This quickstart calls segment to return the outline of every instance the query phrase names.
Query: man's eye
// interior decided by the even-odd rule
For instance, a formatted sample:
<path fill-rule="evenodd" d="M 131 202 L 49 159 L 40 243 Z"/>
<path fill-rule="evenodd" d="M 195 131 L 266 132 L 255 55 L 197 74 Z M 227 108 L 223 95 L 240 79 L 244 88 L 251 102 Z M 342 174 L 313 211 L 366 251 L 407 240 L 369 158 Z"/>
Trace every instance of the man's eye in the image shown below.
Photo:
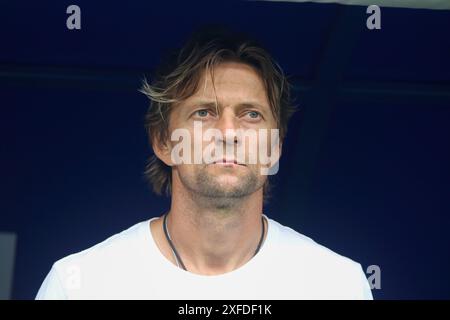
<path fill-rule="evenodd" d="M 259 112 L 255 111 L 250 111 L 246 114 L 248 114 L 250 118 L 254 119 L 258 119 L 261 116 Z"/>
<path fill-rule="evenodd" d="M 200 109 L 202 110 L 198 110 L 195 112 L 195 116 L 196 115 L 200 117 L 204 117 L 208 116 L 208 112 L 209 114 L 208 110 L 204 109 Z"/>

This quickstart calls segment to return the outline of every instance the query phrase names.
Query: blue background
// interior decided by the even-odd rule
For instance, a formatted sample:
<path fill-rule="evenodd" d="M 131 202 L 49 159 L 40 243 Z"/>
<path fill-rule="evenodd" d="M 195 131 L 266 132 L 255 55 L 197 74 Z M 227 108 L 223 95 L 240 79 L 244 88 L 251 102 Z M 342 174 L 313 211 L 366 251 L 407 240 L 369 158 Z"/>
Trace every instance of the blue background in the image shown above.
<path fill-rule="evenodd" d="M 0 4 L 0 102 L 1 178 L 0 231 L 12 231 L 18 234 L 12 297 L 18 299 L 33 298 L 53 262 L 69 254 L 85 249 L 138 222 L 163 213 L 171 200 L 153 195 L 143 175 L 146 159 L 152 154 L 142 123 L 149 102 L 138 91 L 142 78 L 151 75 L 166 50 L 180 45 L 193 29 L 206 23 L 222 23 L 250 34 L 263 42 L 293 81 L 300 110 L 291 121 L 272 200 L 264 210 L 268 216 L 361 263 L 364 268 L 375 264 L 381 267 L 381 289 L 373 291 L 374 297 L 384 299 L 417 299 L 450 298 L 449 216 L 450 208 L 450 40 L 450 11 L 382 8 L 382 30 L 368 30 L 366 8 L 331 4 L 244 2 L 149 2 L 75 1 L 81 8 L 82 30 L 75 31 L 66 29 L 68 1 L 17 1 Z"/>

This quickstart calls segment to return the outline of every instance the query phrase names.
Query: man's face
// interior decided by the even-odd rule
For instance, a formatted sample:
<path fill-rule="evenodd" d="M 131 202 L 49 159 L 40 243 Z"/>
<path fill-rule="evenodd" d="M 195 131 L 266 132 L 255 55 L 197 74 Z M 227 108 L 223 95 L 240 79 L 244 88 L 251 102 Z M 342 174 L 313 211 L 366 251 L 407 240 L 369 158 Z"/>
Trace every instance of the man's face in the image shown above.
<path fill-rule="evenodd" d="M 217 198 L 240 198 L 261 190 L 268 176 L 261 174 L 261 164 L 259 160 L 255 163 L 250 163 L 250 156 L 255 153 L 255 149 L 250 148 L 250 143 L 259 146 L 270 141 L 270 129 L 277 128 L 276 121 L 273 116 L 263 82 L 254 69 L 247 65 L 239 63 L 228 62 L 217 65 L 214 70 L 214 87 L 210 73 L 204 72 L 199 84 L 199 88 L 196 93 L 173 108 L 170 117 L 169 132 L 173 133 L 177 129 L 184 129 L 189 132 L 191 139 L 190 144 L 192 157 L 190 164 L 178 164 L 173 167 L 173 185 L 179 183 L 185 188 L 198 195 Z M 213 162 L 203 162 L 199 164 L 194 162 L 194 149 L 199 150 L 203 153 L 208 146 L 221 147 L 222 155 Z M 201 123 L 203 135 L 208 129 L 218 129 L 224 139 L 211 138 L 206 141 L 200 140 L 195 140 L 194 136 L 200 131 L 194 129 L 194 122 L 197 126 Z M 267 131 L 263 138 L 258 133 L 255 137 L 244 139 L 236 135 L 234 130 L 246 130 L 250 129 L 256 133 Z M 245 143 L 240 164 L 232 163 L 238 160 L 237 148 Z M 169 141 L 172 149 L 179 141 Z M 270 154 L 270 144 L 267 148 Z"/>

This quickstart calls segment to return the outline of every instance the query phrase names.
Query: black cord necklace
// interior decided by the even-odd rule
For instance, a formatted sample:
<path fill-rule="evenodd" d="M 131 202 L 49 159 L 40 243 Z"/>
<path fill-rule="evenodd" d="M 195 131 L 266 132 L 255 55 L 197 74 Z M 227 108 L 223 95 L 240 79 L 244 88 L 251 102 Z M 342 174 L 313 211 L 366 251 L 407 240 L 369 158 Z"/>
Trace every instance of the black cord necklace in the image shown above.
<path fill-rule="evenodd" d="M 167 212 L 164 216 L 163 227 L 166 238 L 174 254 L 177 261 L 177 264 L 181 265 L 182 268 L 187 271 L 187 270 L 183 262 L 174 245 L 171 240 L 168 230 L 167 225 L 167 218 L 168 214 Z M 262 245 L 264 239 L 265 229 L 264 218 L 262 215 L 261 219 L 262 223 L 262 231 L 260 240 L 256 250 L 253 256 L 255 256 L 259 251 Z"/>

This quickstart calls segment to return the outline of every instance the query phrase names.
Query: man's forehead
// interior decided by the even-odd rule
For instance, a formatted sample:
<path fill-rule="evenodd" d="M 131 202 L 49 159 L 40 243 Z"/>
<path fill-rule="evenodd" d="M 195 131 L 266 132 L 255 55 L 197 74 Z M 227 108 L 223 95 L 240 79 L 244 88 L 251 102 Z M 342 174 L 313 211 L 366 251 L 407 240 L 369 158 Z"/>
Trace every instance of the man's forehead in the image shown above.
<path fill-rule="evenodd" d="M 217 98 L 219 104 L 226 103 L 232 103 L 237 104 L 258 105 L 263 106 L 268 105 L 267 93 L 261 78 L 251 67 L 241 63 L 223 63 L 213 69 L 214 75 L 204 70 L 198 84 L 196 92 L 185 100 L 184 104 L 206 104 L 215 103 Z M 214 85 L 212 80 L 214 76 Z"/>
<path fill-rule="evenodd" d="M 247 85 L 256 89 L 263 89 L 264 84 L 258 72 L 252 67 L 246 64 L 238 62 L 222 62 L 208 69 L 203 69 L 200 76 L 199 86 L 198 91 L 202 90 L 202 87 L 212 89 L 212 77 L 214 77 L 214 85 L 227 84 Z"/>

